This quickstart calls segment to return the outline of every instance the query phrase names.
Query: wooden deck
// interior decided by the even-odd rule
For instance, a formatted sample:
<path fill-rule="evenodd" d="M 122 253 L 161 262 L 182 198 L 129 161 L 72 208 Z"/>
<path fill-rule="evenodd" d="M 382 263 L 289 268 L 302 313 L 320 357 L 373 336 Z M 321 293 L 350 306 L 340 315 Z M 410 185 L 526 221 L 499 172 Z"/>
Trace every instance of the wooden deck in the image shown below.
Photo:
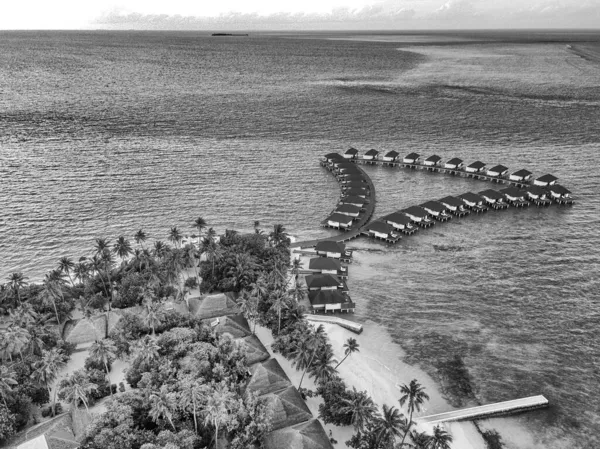
<path fill-rule="evenodd" d="M 459 410 L 417 418 L 414 420 L 420 423 L 436 424 L 439 423 L 455 421 L 472 420 L 518 413 L 531 410 L 548 407 L 550 402 L 542 395 L 538 395 L 520 399 L 491 404 Z"/>

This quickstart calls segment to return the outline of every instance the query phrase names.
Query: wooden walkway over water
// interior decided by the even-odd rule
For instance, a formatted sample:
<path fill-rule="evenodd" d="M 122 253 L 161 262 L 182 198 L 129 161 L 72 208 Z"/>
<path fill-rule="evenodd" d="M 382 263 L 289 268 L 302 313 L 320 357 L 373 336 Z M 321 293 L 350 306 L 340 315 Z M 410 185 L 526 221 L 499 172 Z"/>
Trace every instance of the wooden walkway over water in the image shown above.
<path fill-rule="evenodd" d="M 446 422 L 470 420 L 480 419 L 498 416 L 502 416 L 547 407 L 549 406 L 549 402 L 543 395 L 539 395 L 508 401 L 469 408 L 417 418 L 414 419 L 420 423 L 436 424 Z"/>

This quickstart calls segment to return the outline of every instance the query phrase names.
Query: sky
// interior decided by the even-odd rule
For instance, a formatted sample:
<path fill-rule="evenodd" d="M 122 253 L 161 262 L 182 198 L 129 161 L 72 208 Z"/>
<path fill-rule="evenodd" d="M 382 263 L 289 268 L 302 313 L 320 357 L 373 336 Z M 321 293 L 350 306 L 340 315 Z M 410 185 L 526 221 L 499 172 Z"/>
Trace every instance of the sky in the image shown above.
<path fill-rule="evenodd" d="M 354 29 L 444 29 L 467 28 L 474 29 L 497 28 L 600 28 L 600 0 L 300 0 L 296 1 L 248 0 L 63 0 L 2 0 L 0 11 L 0 29 L 217 29 Z"/>

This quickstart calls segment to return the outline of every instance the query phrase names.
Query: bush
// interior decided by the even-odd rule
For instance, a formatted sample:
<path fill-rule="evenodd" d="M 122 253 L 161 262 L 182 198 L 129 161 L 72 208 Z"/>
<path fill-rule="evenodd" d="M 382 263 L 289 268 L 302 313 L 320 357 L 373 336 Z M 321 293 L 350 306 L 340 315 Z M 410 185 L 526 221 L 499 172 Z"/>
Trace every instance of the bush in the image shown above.
<path fill-rule="evenodd" d="M 85 370 L 91 382 L 97 385 L 97 389 L 90 394 L 90 399 L 97 400 L 110 395 L 109 384 L 105 373 L 103 368 L 102 370 L 96 369 Z"/>
<path fill-rule="evenodd" d="M 196 277 L 190 277 L 186 279 L 184 283 L 184 287 L 189 288 L 196 288 L 198 285 L 198 281 Z"/>
<path fill-rule="evenodd" d="M 501 437 L 497 431 L 493 430 L 487 430 L 481 433 L 483 438 L 486 443 L 488 449 L 503 449 L 504 446 L 501 440 Z"/>
<path fill-rule="evenodd" d="M 41 409 L 41 413 L 42 417 L 48 417 L 52 416 L 52 404 L 46 406 Z M 63 413 L 63 408 L 61 403 L 57 402 L 55 405 L 55 414 L 58 415 L 62 413 Z"/>
<path fill-rule="evenodd" d="M 123 382 L 119 382 L 118 391 L 121 392 L 125 392 L 125 387 Z"/>
<path fill-rule="evenodd" d="M 0 443 L 2 443 L 12 436 L 16 430 L 15 422 L 15 418 L 6 407 L 5 405 L 0 403 Z"/>
<path fill-rule="evenodd" d="M 94 358 L 90 356 L 86 358 L 84 365 L 85 370 L 89 371 L 94 370 L 98 370 L 103 372 L 107 371 L 105 369 L 104 363 L 102 361 L 94 359 Z M 111 370 L 112 360 L 109 359 L 107 365 L 108 371 L 110 372 Z"/>
<path fill-rule="evenodd" d="M 352 399 L 353 391 L 346 389 L 346 385 L 341 378 L 336 377 L 330 381 L 324 384 L 320 384 L 317 389 L 317 393 L 323 398 L 323 403 L 319 405 L 319 417 L 327 424 L 331 423 L 338 426 L 350 425 L 352 421 L 352 413 L 343 414 L 338 411 L 347 404 L 343 401 Z"/>
<path fill-rule="evenodd" d="M 135 273 L 130 273 L 124 276 L 121 282 L 117 299 L 111 304 L 116 308 L 123 308 L 130 307 L 141 304 L 143 297 L 143 290 L 148 282 L 139 274 L 134 272 Z"/>
<path fill-rule="evenodd" d="M 75 343 L 71 343 L 61 339 L 56 343 L 56 348 L 63 351 L 62 352 L 67 356 L 67 359 L 71 357 L 75 350 L 77 345 Z"/>

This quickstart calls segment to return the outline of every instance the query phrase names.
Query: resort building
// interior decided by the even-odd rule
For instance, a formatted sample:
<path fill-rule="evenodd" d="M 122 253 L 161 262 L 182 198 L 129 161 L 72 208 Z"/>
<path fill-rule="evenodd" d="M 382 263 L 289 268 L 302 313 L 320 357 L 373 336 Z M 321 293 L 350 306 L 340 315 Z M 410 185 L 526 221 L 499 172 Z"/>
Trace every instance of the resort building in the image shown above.
<path fill-rule="evenodd" d="M 331 164 L 336 163 L 334 162 L 344 161 L 344 157 L 338 153 L 330 153 L 324 156 L 326 161 Z"/>
<path fill-rule="evenodd" d="M 439 221 L 446 221 L 451 219 L 451 216 L 447 212 L 447 208 L 442 204 L 436 201 L 429 201 L 418 206 L 425 210 L 428 214 L 432 216 Z"/>
<path fill-rule="evenodd" d="M 532 177 L 532 173 L 530 171 L 523 169 L 522 169 L 513 173 L 509 176 L 509 180 L 514 181 L 521 182 L 525 182 L 529 181 Z"/>
<path fill-rule="evenodd" d="M 417 206 L 413 206 L 406 209 L 401 210 L 401 212 L 408 216 L 413 222 L 420 223 L 428 221 L 429 213 L 424 209 Z"/>
<path fill-rule="evenodd" d="M 413 152 L 409 154 L 403 158 L 403 163 L 410 164 L 416 164 L 419 162 L 420 156 L 419 154 Z"/>
<path fill-rule="evenodd" d="M 356 218 L 360 215 L 361 209 L 360 207 L 355 206 L 348 204 L 341 204 L 336 208 L 335 213 L 340 214 L 347 215 L 347 216 Z"/>
<path fill-rule="evenodd" d="M 496 177 L 501 177 L 505 176 L 508 172 L 509 168 L 502 165 L 497 165 L 487 170 L 486 174 L 489 176 Z"/>
<path fill-rule="evenodd" d="M 446 196 L 438 201 L 443 204 L 450 211 L 455 215 L 460 216 L 467 215 L 471 212 L 465 210 L 465 204 L 462 199 L 450 196 Z"/>
<path fill-rule="evenodd" d="M 314 273 L 327 274 L 343 277 L 347 276 L 347 268 L 342 266 L 339 260 L 325 257 L 319 257 L 310 259 L 308 269 Z"/>
<path fill-rule="evenodd" d="M 474 208 L 478 206 L 483 206 L 484 198 L 479 195 L 476 194 L 471 192 L 467 192 L 467 193 L 457 196 L 465 203 L 466 206 L 470 208 Z"/>
<path fill-rule="evenodd" d="M 546 206 L 552 203 L 548 196 L 548 192 L 546 188 L 540 186 L 530 185 L 525 188 L 525 194 L 527 199 L 531 201 L 538 206 Z"/>
<path fill-rule="evenodd" d="M 385 154 L 382 159 L 385 162 L 396 162 L 400 154 L 396 151 L 392 150 Z"/>
<path fill-rule="evenodd" d="M 341 204 L 347 204 L 361 208 L 363 208 L 367 203 L 367 199 L 356 196 L 345 196 L 340 199 Z"/>
<path fill-rule="evenodd" d="M 363 160 L 377 160 L 379 156 L 379 151 L 378 151 L 374 149 L 370 149 L 370 150 L 366 152 L 363 156 Z"/>
<path fill-rule="evenodd" d="M 408 216 L 402 213 L 398 212 L 393 213 L 388 215 L 381 218 L 382 221 L 391 225 L 396 229 L 408 234 L 411 234 L 419 230 L 413 226 L 412 221 Z"/>
<path fill-rule="evenodd" d="M 298 449 L 334 449 L 326 433 L 318 419 L 313 419 L 310 421 L 272 432 L 265 438 L 264 445 L 264 449 L 279 449 L 283 448 Z"/>
<path fill-rule="evenodd" d="M 340 179 L 341 184 L 347 184 L 351 182 L 358 182 L 364 184 L 367 182 L 362 174 L 349 174 Z"/>
<path fill-rule="evenodd" d="M 438 166 L 441 162 L 441 157 L 437 155 L 433 155 L 425 159 L 425 160 L 423 164 L 426 166 L 431 167 Z"/>
<path fill-rule="evenodd" d="M 459 158 L 452 158 L 444 164 L 444 168 L 448 169 L 457 170 L 463 167 L 463 160 Z"/>
<path fill-rule="evenodd" d="M 368 196 L 367 187 L 361 187 L 353 186 L 350 188 L 348 188 L 344 190 L 344 195 L 351 196 L 356 196 L 360 197 L 364 199 Z"/>
<path fill-rule="evenodd" d="M 505 196 L 498 191 L 492 189 L 488 189 L 478 193 L 485 201 L 488 205 L 494 206 L 504 202 Z"/>
<path fill-rule="evenodd" d="M 346 250 L 344 244 L 342 243 L 331 241 L 321 241 L 316 244 L 315 249 L 316 253 L 321 256 L 338 259 L 342 258 L 349 255 Z"/>
<path fill-rule="evenodd" d="M 352 160 L 357 159 L 359 153 L 357 149 L 351 147 L 347 150 L 346 151 L 343 156 L 346 159 L 350 159 Z"/>
<path fill-rule="evenodd" d="M 308 297 L 311 304 L 311 308 L 313 313 L 320 311 L 326 312 L 331 311 L 333 312 L 337 310 L 347 312 L 349 311 L 354 312 L 355 308 L 355 304 L 350 299 L 347 294 L 339 290 L 321 290 L 319 291 L 309 291 Z"/>
<path fill-rule="evenodd" d="M 340 229 L 349 229 L 352 225 L 354 218 L 346 214 L 338 213 L 337 212 L 330 215 L 326 220 L 327 226 Z"/>
<path fill-rule="evenodd" d="M 350 162 L 342 162 L 344 163 L 337 164 L 336 167 L 339 176 L 357 175 L 356 174 L 362 175 L 363 172 L 354 164 Z"/>
<path fill-rule="evenodd" d="M 534 180 L 534 185 L 543 186 L 551 186 L 555 184 L 558 179 L 558 178 L 550 174 L 546 174 Z"/>
<path fill-rule="evenodd" d="M 399 236 L 395 232 L 395 230 L 393 226 L 382 221 L 374 221 L 365 227 L 365 228 L 369 235 L 376 238 L 388 240 L 393 239 L 399 239 Z"/>
<path fill-rule="evenodd" d="M 324 290 L 334 290 L 338 289 L 343 290 L 347 290 L 343 282 L 336 276 L 329 274 L 312 274 L 305 277 L 306 284 L 309 291 Z"/>
<path fill-rule="evenodd" d="M 486 164 L 480 161 L 475 161 L 467 166 L 466 168 L 465 166 L 465 171 L 468 173 L 480 173 L 484 171 L 486 166 Z"/>
<path fill-rule="evenodd" d="M 499 191 L 506 197 L 507 201 L 513 205 L 518 207 L 523 206 L 528 204 L 526 200 L 526 192 L 513 186 L 506 188 Z"/>
<path fill-rule="evenodd" d="M 561 185 L 555 184 L 547 188 L 550 194 L 550 196 L 554 199 L 570 199 L 571 195 L 571 191 Z"/>

